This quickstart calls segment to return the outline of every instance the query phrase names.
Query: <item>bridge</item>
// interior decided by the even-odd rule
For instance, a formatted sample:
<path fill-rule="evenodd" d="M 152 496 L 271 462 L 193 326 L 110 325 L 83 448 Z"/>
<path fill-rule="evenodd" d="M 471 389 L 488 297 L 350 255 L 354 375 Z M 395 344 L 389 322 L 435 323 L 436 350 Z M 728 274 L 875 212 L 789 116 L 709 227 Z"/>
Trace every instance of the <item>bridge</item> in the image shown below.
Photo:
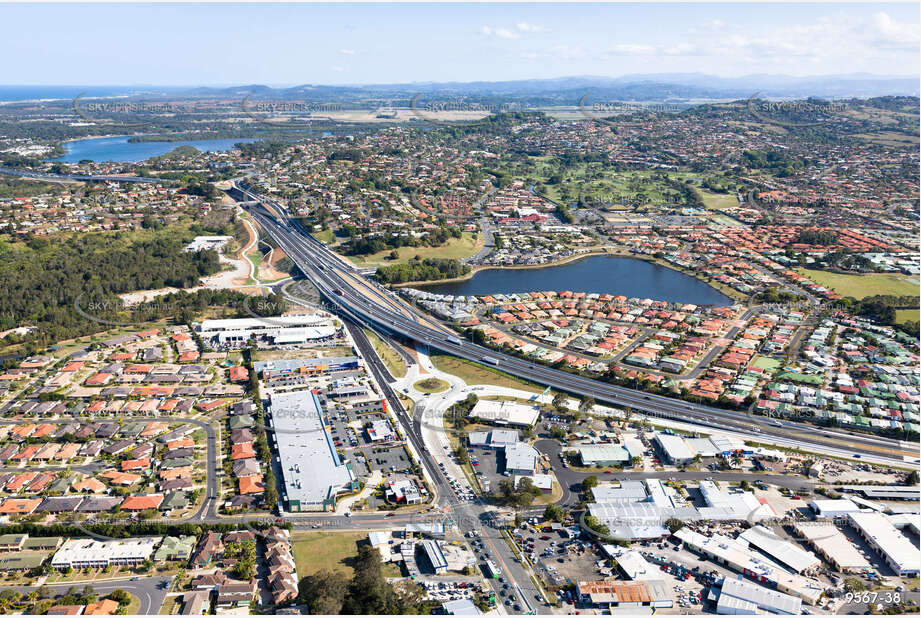
<path fill-rule="evenodd" d="M 42 173 L 25 170 L 19 170 L 14 168 L 0 167 L 0 174 L 18 177 L 49 181 L 87 181 L 142 183 L 153 183 L 164 182 L 164 179 L 147 177 L 105 175 L 56 174 L 50 173 Z"/>

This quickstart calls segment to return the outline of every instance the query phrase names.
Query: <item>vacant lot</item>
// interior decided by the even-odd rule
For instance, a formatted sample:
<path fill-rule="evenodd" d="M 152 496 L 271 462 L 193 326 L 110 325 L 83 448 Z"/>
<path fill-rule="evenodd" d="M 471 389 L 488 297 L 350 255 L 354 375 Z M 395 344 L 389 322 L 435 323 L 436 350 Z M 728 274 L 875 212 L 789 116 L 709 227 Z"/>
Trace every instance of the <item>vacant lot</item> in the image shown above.
<path fill-rule="evenodd" d="M 796 270 L 801 274 L 808 277 L 820 285 L 829 288 L 842 295 L 861 299 L 867 296 L 881 295 L 916 296 L 920 293 L 917 281 L 911 282 L 906 275 L 881 274 L 859 275 L 840 274 L 800 268 Z"/>
<path fill-rule="evenodd" d="M 293 552 L 299 579 L 325 569 L 340 573 L 349 578 L 353 575 L 352 561 L 358 555 L 358 543 L 367 540 L 367 532 L 345 532 L 306 531 L 293 533 Z M 386 563 L 383 568 L 385 577 L 400 577 L 399 567 L 391 563 Z"/>
<path fill-rule="evenodd" d="M 437 369 L 461 378 L 469 385 L 494 385 L 523 390 L 534 393 L 541 393 L 545 389 L 538 385 L 524 382 L 505 373 L 466 360 L 444 355 L 434 355 L 430 358 Z"/>
<path fill-rule="evenodd" d="M 428 258 L 461 259 L 469 257 L 477 253 L 484 245 L 483 239 L 478 236 L 475 240 L 471 233 L 463 233 L 461 238 L 451 238 L 443 245 L 439 247 L 402 247 L 396 250 L 399 255 L 398 259 L 390 259 L 391 249 L 364 256 L 348 256 L 348 259 L 358 266 L 363 267 L 389 265 L 400 263 L 405 263 L 417 256 L 423 259 Z"/>
<path fill-rule="evenodd" d="M 705 205 L 709 209 L 715 209 L 719 210 L 736 208 L 739 204 L 737 197 L 731 193 L 723 194 L 715 193 L 702 189 L 697 189 L 698 192 Z"/>
<path fill-rule="evenodd" d="M 310 531 L 308 532 L 298 532 L 293 535 L 293 550 L 298 576 L 303 577 L 324 570 L 337 571 L 351 578 L 353 571 L 350 559 L 358 555 L 358 542 L 367 538 L 367 534 L 362 532 L 340 532 Z"/>

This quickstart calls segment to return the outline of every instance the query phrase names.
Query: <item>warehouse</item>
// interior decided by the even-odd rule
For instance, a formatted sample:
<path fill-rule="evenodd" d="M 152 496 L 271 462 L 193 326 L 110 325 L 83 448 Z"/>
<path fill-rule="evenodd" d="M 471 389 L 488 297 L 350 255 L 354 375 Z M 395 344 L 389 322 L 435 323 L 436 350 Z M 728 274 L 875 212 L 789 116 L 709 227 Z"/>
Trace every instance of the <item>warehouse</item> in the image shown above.
<path fill-rule="evenodd" d="M 621 446 L 617 445 L 591 445 L 587 446 L 581 446 L 576 449 L 582 466 L 619 466 L 625 464 L 630 460 L 630 456 L 627 450 Z"/>
<path fill-rule="evenodd" d="M 243 344 L 254 338 L 266 339 L 278 345 L 295 344 L 320 340 L 334 336 L 337 330 L 330 317 L 317 314 L 298 315 L 256 318 L 224 319 L 205 320 L 196 325 L 196 330 L 202 339 L 216 342 L 221 345 L 231 344 L 236 345 Z"/>
<path fill-rule="evenodd" d="M 850 513 L 860 511 L 860 507 L 852 501 L 848 499 L 823 499 L 810 502 L 809 506 L 816 518 L 832 518 L 845 517 Z"/>
<path fill-rule="evenodd" d="M 765 612 L 783 615 L 800 615 L 802 611 L 802 602 L 799 598 L 738 579 L 731 579 L 727 578 L 722 585 L 717 605 L 717 614 L 725 615 L 744 614 L 755 614 Z"/>
<path fill-rule="evenodd" d="M 899 576 L 905 576 L 918 575 L 921 570 L 921 555 L 911 541 L 896 528 L 888 517 L 880 513 L 850 513 L 848 517 L 861 536 L 883 559 L 890 568 Z"/>
<path fill-rule="evenodd" d="M 422 541 L 420 545 L 427 558 L 429 563 L 433 569 L 434 573 L 438 574 L 447 572 L 448 566 L 447 560 L 441 548 L 436 540 L 428 539 Z"/>
<path fill-rule="evenodd" d="M 693 460 L 694 456 L 683 439 L 679 436 L 659 433 L 654 437 L 666 462 L 676 465 L 680 465 L 689 463 Z"/>
<path fill-rule="evenodd" d="M 779 591 L 796 596 L 810 604 L 815 604 L 824 592 L 824 587 L 817 581 L 782 570 L 768 561 L 753 554 L 746 543 L 718 534 L 707 537 L 685 526 L 673 534 L 688 548 L 706 556 L 714 561 Z"/>
<path fill-rule="evenodd" d="M 872 566 L 860 553 L 857 549 L 837 527 L 833 522 L 796 522 L 793 527 L 795 532 L 804 539 L 825 559 L 843 573 L 865 573 L 872 570 Z"/>
<path fill-rule="evenodd" d="M 354 484 L 354 479 L 350 466 L 342 461 L 326 428 L 325 416 L 317 396 L 308 390 L 271 394 L 271 423 L 283 477 L 282 500 L 286 510 L 293 512 L 325 510 L 335 505 L 337 495 L 352 488 Z"/>
<path fill-rule="evenodd" d="M 620 482 L 619 488 L 610 484 L 598 485 L 591 490 L 596 503 L 626 503 L 641 502 L 647 499 L 647 493 L 643 481 L 625 480 Z"/>
<path fill-rule="evenodd" d="M 64 570 L 71 568 L 77 569 L 88 568 L 104 568 L 110 565 L 117 566 L 126 565 L 130 566 L 137 565 L 150 558 L 156 547 L 161 541 L 161 537 L 142 537 L 140 538 L 119 539 L 104 541 L 89 539 L 71 539 L 65 542 L 52 558 L 51 565 L 54 569 Z"/>
<path fill-rule="evenodd" d="M 815 555 L 776 535 L 772 530 L 760 525 L 756 525 L 742 533 L 738 538 L 750 544 L 795 572 L 800 574 L 812 572 L 821 567 L 821 562 Z"/>
<path fill-rule="evenodd" d="M 584 604 L 598 608 L 670 608 L 673 604 L 669 590 L 662 580 L 646 580 L 642 581 L 580 581 L 577 588 L 579 600 Z"/>

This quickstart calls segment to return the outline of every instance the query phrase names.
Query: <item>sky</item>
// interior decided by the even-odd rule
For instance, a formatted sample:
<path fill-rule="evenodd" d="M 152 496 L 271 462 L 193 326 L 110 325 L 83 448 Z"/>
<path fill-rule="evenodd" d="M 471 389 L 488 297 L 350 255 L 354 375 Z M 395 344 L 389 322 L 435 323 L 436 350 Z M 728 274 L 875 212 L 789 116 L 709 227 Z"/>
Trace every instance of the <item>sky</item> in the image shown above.
<path fill-rule="evenodd" d="M 636 73 L 696 72 L 728 77 L 762 73 L 803 76 L 864 72 L 885 75 L 919 75 L 921 9 L 917 3 L 711 4 L 206 4 L 0 4 L 7 61 L 0 71 L 0 85 L 92 85 L 367 84 L 460 81 L 490 81 L 581 76 L 617 76 Z"/>

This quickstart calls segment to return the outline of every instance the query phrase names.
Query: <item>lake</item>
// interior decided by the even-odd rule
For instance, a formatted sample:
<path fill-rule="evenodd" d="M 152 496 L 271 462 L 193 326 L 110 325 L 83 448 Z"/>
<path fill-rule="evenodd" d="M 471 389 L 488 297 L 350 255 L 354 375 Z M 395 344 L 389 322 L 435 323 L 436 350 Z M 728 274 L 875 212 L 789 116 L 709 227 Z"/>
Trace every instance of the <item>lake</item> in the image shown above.
<path fill-rule="evenodd" d="M 220 152 L 230 150 L 236 143 L 257 141 L 251 138 L 240 138 L 167 142 L 129 142 L 130 136 L 92 138 L 68 142 L 62 145 L 68 152 L 62 157 L 49 160 L 75 163 L 85 159 L 97 162 L 137 162 L 165 154 L 181 146 L 190 145 L 202 151 Z"/>
<path fill-rule="evenodd" d="M 610 256 L 593 256 L 562 265 L 528 269 L 492 269 L 479 271 L 472 278 L 461 281 L 419 285 L 418 289 L 429 292 L 464 296 L 535 291 L 569 291 L 591 293 L 605 293 L 631 297 L 706 305 L 724 306 L 733 304 L 733 300 L 702 281 L 672 269 L 639 259 Z"/>

